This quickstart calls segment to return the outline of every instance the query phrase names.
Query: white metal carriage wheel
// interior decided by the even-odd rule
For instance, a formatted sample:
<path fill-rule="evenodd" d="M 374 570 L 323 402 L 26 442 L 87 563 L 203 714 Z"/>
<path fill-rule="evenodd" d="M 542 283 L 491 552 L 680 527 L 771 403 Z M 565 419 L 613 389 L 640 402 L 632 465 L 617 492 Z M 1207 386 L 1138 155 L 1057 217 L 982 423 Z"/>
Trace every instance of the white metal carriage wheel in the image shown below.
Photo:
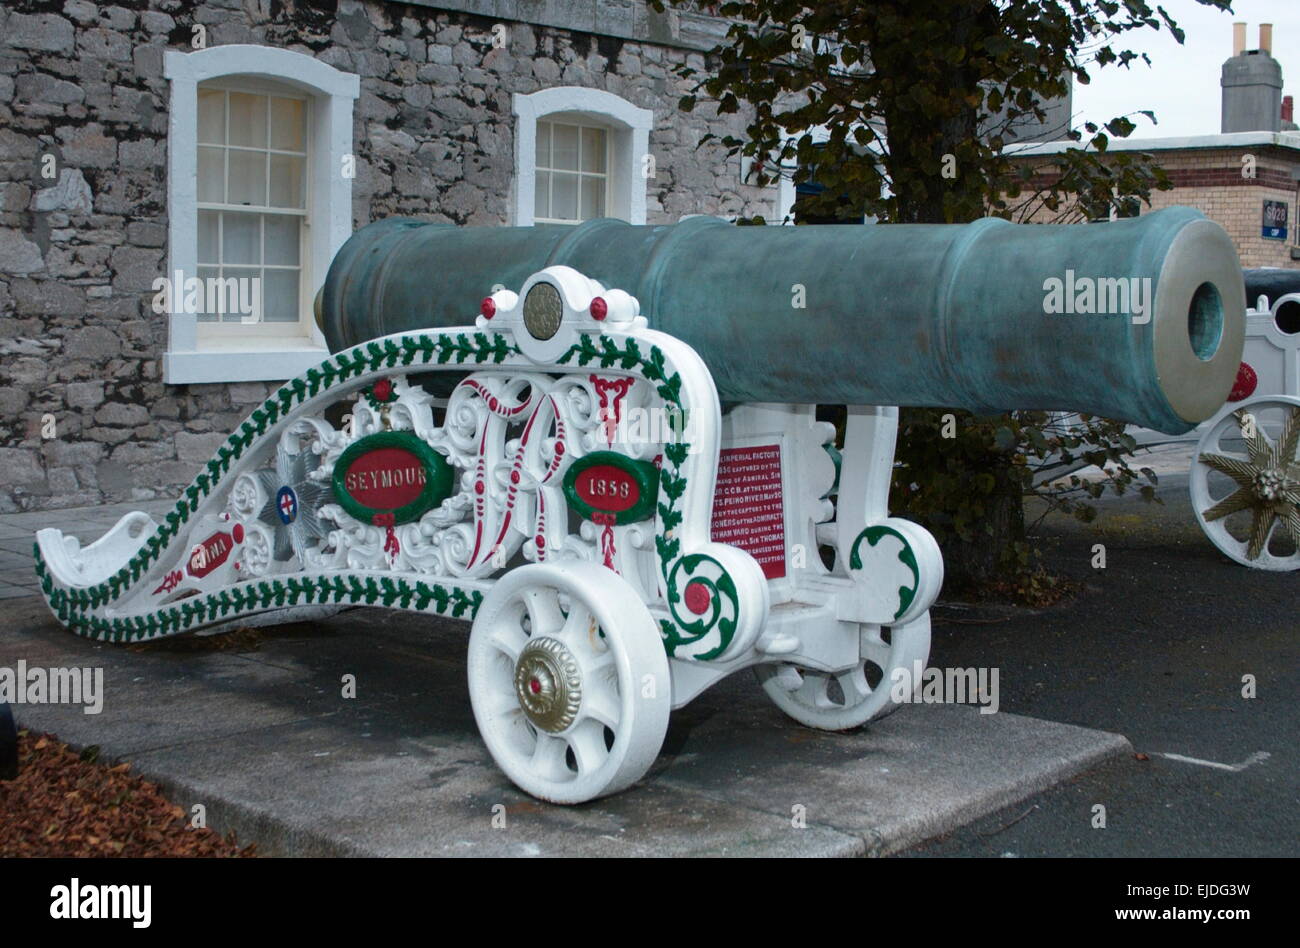
<path fill-rule="evenodd" d="M 905 670 L 906 697 L 910 697 L 911 689 L 919 686 L 917 670 L 926 668 L 931 636 L 930 618 L 928 611 L 910 622 L 889 628 L 889 641 L 884 636 L 885 627 L 869 624 L 861 625 L 859 661 L 853 666 L 840 672 L 821 672 L 787 663 L 758 665 L 754 670 L 768 695 L 783 712 L 806 726 L 831 731 L 849 730 L 889 714 L 900 706 L 893 698 L 895 670 Z"/>
<path fill-rule="evenodd" d="M 660 751 L 671 711 L 671 685 L 668 661 L 661 637 L 645 604 L 627 581 L 604 567 L 588 563 L 527 564 L 506 574 L 488 591 L 473 623 L 468 650 L 469 691 L 477 725 L 494 760 L 517 786 L 536 797 L 558 803 L 579 803 L 626 789 L 646 772 Z"/>
<path fill-rule="evenodd" d="M 1291 571 L 1300 568 L 1300 397 L 1262 395 L 1246 400 L 1215 419 L 1200 439 L 1190 475 L 1191 502 L 1203 531 L 1220 551 L 1240 564 L 1264 570 Z"/>

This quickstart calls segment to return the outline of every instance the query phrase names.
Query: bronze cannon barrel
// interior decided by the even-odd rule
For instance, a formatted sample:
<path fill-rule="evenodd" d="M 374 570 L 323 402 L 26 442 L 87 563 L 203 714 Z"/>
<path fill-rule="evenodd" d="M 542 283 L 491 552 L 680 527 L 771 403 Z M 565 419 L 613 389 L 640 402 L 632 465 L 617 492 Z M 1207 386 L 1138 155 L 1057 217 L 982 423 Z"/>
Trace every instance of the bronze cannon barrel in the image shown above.
<path fill-rule="evenodd" d="M 674 225 L 636 226 L 605 218 L 573 227 L 463 228 L 403 219 L 384 220 L 359 230 L 336 254 L 322 291 L 320 321 L 332 351 L 395 332 L 472 323 L 481 299 L 498 286 L 517 290 L 529 275 L 549 265 L 565 265 L 637 297 L 651 326 L 685 340 L 705 358 L 723 401 L 909 405 L 965 408 L 979 413 L 1028 408 L 1082 411 L 1178 433 L 1209 417 L 1223 404 L 1238 370 L 1244 336 L 1245 291 L 1236 251 L 1223 229 L 1190 208 L 1170 208 L 1132 219 L 1084 225 L 1016 225 L 993 217 L 965 225 L 747 227 L 699 216 Z"/>

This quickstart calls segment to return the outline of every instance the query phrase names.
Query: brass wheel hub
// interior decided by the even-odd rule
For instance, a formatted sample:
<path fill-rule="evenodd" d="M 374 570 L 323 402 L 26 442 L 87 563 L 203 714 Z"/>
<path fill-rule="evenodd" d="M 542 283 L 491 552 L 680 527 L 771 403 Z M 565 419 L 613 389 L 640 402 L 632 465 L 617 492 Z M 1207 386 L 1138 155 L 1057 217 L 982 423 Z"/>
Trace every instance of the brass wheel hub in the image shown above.
<path fill-rule="evenodd" d="M 581 703 L 581 676 L 577 660 L 563 643 L 551 637 L 539 637 L 531 640 L 522 650 L 516 664 L 514 680 L 518 701 L 529 721 L 536 727 L 549 733 L 559 733 L 573 724 Z"/>
<path fill-rule="evenodd" d="M 1274 468 L 1270 468 L 1258 472 L 1255 477 L 1253 487 L 1256 497 L 1267 503 L 1271 503 L 1281 500 L 1288 485 L 1288 480 L 1282 470 Z"/>

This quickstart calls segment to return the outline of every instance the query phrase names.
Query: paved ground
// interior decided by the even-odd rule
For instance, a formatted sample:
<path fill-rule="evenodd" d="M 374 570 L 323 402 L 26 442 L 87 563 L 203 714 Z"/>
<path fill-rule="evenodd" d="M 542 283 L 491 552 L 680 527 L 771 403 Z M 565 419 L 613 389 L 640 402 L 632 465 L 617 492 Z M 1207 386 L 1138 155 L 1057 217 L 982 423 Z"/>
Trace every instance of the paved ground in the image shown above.
<path fill-rule="evenodd" d="M 33 569 L 32 549 L 35 531 L 50 526 L 58 527 L 87 544 L 99 538 L 125 514 L 135 510 L 143 510 L 157 518 L 175 505 L 175 498 L 94 507 L 0 515 L 0 599 L 39 595 L 38 585 Z"/>
<path fill-rule="evenodd" d="M 747 674 L 735 677 L 676 714 L 664 754 L 643 785 L 610 801 L 568 810 L 541 805 L 514 790 L 495 770 L 476 736 L 463 679 L 464 625 L 355 610 L 316 625 L 269 630 L 256 651 L 190 654 L 158 645 L 134 650 L 94 645 L 60 631 L 34 599 L 15 599 L 6 607 L 0 664 L 103 665 L 108 679 L 108 702 L 97 718 L 69 708 L 21 707 L 18 717 L 79 744 L 95 743 L 163 780 L 183 804 L 205 803 L 210 819 L 271 852 L 530 854 L 884 854 L 909 847 L 907 855 L 1296 855 L 1300 788 L 1294 696 L 1300 691 L 1300 631 L 1295 597 L 1298 574 L 1267 574 L 1241 569 L 1221 557 L 1200 534 L 1185 499 L 1185 460 L 1170 452 L 1159 463 L 1165 507 L 1109 499 L 1096 525 L 1050 520 L 1044 542 L 1048 566 L 1084 584 L 1075 601 L 1038 614 L 1020 610 L 940 608 L 931 663 L 940 667 L 998 665 L 1002 713 L 983 717 L 970 708 L 909 707 L 858 735 L 824 735 L 793 725 L 768 704 Z M 17 558 L 30 546 L 22 532 L 69 516 L 55 513 L 0 517 L 0 550 Z M 100 509 L 82 535 L 91 540 L 121 514 Z M 358 676 L 358 699 L 341 700 L 338 681 L 345 672 Z M 1091 570 L 1092 546 L 1107 544 L 1108 569 Z M 1258 698 L 1240 697 L 1243 674 L 1257 677 Z M 805 807 L 807 829 L 791 827 L 794 807 Z M 492 828 L 493 807 L 505 807 L 506 829 Z M 1106 829 L 1092 828 L 1098 803 L 1106 807 Z M 21 590 L 23 576 L 5 574 Z"/>
<path fill-rule="evenodd" d="M 1220 555 L 1198 529 L 1187 499 L 1185 466 L 1168 465 L 1160 484 L 1163 507 L 1128 498 L 1104 500 L 1099 520 L 1091 526 L 1053 519 L 1043 545 L 1048 566 L 1086 585 L 1075 603 L 1040 614 L 989 625 L 940 624 L 932 647 L 931 664 L 960 665 L 993 658 L 1001 667 L 1002 707 L 1007 711 L 1123 733 L 1146 759 L 1124 756 L 1027 802 L 976 821 L 951 836 L 912 850 L 908 855 L 1029 856 L 1300 856 L 1300 716 L 1295 709 L 1300 690 L 1300 573 L 1268 573 L 1241 568 Z M 1091 569 L 1092 546 L 1101 541 L 1107 548 L 1107 569 Z M 1243 675 L 1255 676 L 1258 697 L 1242 698 Z M 1092 828 L 1094 805 L 1106 807 L 1106 828 Z"/>
<path fill-rule="evenodd" d="M 1005 714 L 982 715 L 970 707 L 912 706 L 857 735 L 828 735 L 800 728 L 771 706 L 749 674 L 737 675 L 674 716 L 663 755 L 644 783 L 619 797 L 574 809 L 542 805 L 515 790 L 494 767 L 475 731 L 464 676 L 464 625 L 358 609 L 318 624 L 269 629 L 257 651 L 193 653 L 159 645 L 129 648 L 97 645 L 60 631 L 35 599 L 11 600 L 0 645 L 0 666 L 14 666 L 19 657 L 38 667 L 104 667 L 106 703 L 98 716 L 67 706 L 19 706 L 20 724 L 54 731 L 75 744 L 99 744 L 105 756 L 125 758 L 166 786 L 180 805 L 205 804 L 210 826 L 234 830 L 269 853 L 421 855 L 651 855 L 726 854 L 860 855 L 889 853 L 951 829 L 1131 748 L 1117 735 Z M 357 676 L 357 699 L 342 699 L 340 682 L 345 673 Z M 503 806 L 506 828 L 492 826 Z"/>

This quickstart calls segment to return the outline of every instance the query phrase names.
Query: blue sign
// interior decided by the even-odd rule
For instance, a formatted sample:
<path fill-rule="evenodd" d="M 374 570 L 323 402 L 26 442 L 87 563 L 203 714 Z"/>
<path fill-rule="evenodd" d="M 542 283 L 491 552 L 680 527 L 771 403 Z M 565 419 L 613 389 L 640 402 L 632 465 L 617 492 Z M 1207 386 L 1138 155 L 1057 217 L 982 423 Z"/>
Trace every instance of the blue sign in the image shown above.
<path fill-rule="evenodd" d="M 1263 203 L 1263 219 L 1261 233 L 1263 238 L 1281 240 L 1286 240 L 1288 233 L 1288 213 L 1289 207 L 1286 202 L 1266 200 Z"/>
<path fill-rule="evenodd" d="M 288 486 L 282 486 L 278 492 L 276 500 L 277 506 L 277 512 L 282 522 L 287 525 L 292 523 L 296 519 L 298 512 L 298 499 L 293 489 Z"/>

